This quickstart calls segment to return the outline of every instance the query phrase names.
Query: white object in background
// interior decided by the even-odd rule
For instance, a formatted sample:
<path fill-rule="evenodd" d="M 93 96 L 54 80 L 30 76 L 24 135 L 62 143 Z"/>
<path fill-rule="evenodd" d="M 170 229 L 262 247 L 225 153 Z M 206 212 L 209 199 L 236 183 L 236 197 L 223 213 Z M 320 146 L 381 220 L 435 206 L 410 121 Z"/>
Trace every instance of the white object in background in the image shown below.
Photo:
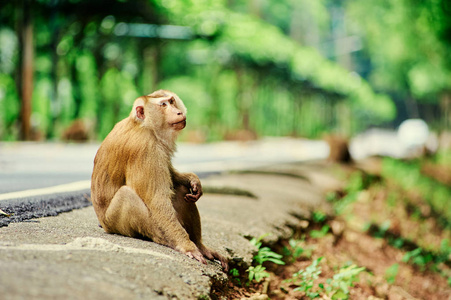
<path fill-rule="evenodd" d="M 418 119 L 408 119 L 401 123 L 398 129 L 398 137 L 402 144 L 407 148 L 414 148 L 425 145 L 429 137 L 430 132 L 428 126 L 424 120 Z"/>

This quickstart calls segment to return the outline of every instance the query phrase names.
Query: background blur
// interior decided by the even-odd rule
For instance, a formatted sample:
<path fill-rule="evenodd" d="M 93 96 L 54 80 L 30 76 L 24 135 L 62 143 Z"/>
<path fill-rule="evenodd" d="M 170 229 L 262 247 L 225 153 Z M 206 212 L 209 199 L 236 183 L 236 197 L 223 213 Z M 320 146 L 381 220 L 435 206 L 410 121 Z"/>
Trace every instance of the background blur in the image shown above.
<path fill-rule="evenodd" d="M 434 131 L 450 130 L 451 123 L 451 2 L 444 0 L 381 0 L 377 1 L 351 0 L 334 1 L 330 0 L 178 0 L 20 0 L 0 3 L 0 140 L 8 140 L 103 139 L 116 122 L 127 116 L 135 98 L 161 88 L 172 90 L 182 98 L 188 108 L 188 126 L 181 138 L 186 141 L 199 142 L 227 139 L 252 139 L 263 136 L 293 136 L 316 138 L 328 133 L 350 136 L 374 127 L 396 128 L 406 118 L 423 118 Z"/>

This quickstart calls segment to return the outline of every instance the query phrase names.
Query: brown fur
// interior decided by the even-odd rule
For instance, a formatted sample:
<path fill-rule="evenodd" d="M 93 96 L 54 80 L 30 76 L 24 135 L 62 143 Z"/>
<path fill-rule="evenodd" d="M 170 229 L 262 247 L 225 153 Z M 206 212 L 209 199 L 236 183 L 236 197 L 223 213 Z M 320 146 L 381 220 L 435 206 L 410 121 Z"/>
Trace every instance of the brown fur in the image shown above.
<path fill-rule="evenodd" d="M 133 237 L 147 237 L 160 244 L 168 246 L 202 262 L 206 263 L 204 258 L 220 260 L 223 267 L 227 270 L 227 262 L 222 256 L 206 247 L 202 244 L 200 217 L 195 203 L 203 193 L 200 179 L 194 173 L 179 173 L 172 166 L 171 159 L 175 149 L 175 140 L 179 131 L 185 127 L 186 108 L 177 95 L 168 91 L 160 90 L 147 96 L 142 96 L 136 100 L 129 117 L 119 122 L 105 139 L 98 151 L 94 161 L 94 168 L 92 176 L 91 195 L 94 208 L 100 223 L 106 232 L 120 234 Z"/>
<path fill-rule="evenodd" d="M 332 162 L 345 163 L 352 163 L 352 158 L 349 151 L 349 143 L 348 139 L 338 135 L 327 135 L 324 137 L 325 141 L 329 144 L 330 150 L 328 160 Z"/>
<path fill-rule="evenodd" d="M 83 121 L 79 119 L 77 119 L 64 131 L 62 135 L 62 139 L 66 141 L 84 142 L 89 139 L 89 133 L 87 127 Z"/>

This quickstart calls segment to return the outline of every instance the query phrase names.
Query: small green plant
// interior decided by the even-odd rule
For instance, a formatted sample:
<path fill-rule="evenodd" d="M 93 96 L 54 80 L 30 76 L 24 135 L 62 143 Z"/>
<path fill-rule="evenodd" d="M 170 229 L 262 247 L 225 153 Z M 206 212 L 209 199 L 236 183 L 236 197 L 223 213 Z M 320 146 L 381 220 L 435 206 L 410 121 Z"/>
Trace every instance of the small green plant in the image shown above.
<path fill-rule="evenodd" d="M 259 282 L 265 277 L 269 277 L 269 273 L 265 271 L 267 269 L 261 265 L 265 262 L 269 261 L 279 265 L 283 265 L 286 263 L 280 259 L 283 257 L 283 256 L 274 252 L 268 247 L 262 247 L 262 239 L 269 234 L 265 234 L 257 238 L 251 239 L 250 243 L 255 246 L 258 250 L 257 254 L 253 257 L 253 262 L 257 266 L 251 266 L 245 271 L 249 273 L 249 277 L 248 284 L 253 280 Z"/>
<path fill-rule="evenodd" d="M 262 247 L 264 248 L 260 248 L 257 254 L 254 258 L 255 262 L 260 265 L 267 261 L 269 261 L 279 265 L 285 265 L 285 262 L 281 260 L 283 256 L 274 252 L 268 247 Z"/>
<path fill-rule="evenodd" d="M 261 265 L 258 265 L 254 267 L 252 266 L 250 267 L 245 271 L 249 273 L 248 280 L 248 282 L 250 282 L 255 279 L 256 282 L 260 282 L 263 278 L 268 277 L 270 276 L 268 272 L 264 271 L 267 269 Z"/>
<path fill-rule="evenodd" d="M 320 211 L 313 211 L 312 214 L 312 218 L 313 222 L 318 223 L 322 223 L 326 221 L 327 217 L 328 216 L 324 213 Z"/>
<path fill-rule="evenodd" d="M 347 185 L 345 189 L 347 193 L 351 193 L 360 191 L 364 189 L 365 188 L 365 184 L 363 179 L 363 175 L 360 171 L 356 171 L 351 174 L 348 180 L 348 181 Z"/>
<path fill-rule="evenodd" d="M 327 279 L 325 284 L 321 283 L 316 286 L 315 283 L 322 271 L 321 268 L 320 263 L 323 257 L 319 257 L 313 261 L 308 267 L 293 274 L 292 278 L 285 281 L 292 283 L 298 286 L 293 290 L 302 292 L 311 299 L 317 298 L 323 295 L 327 296 L 326 299 L 331 299 L 335 300 L 342 299 L 348 299 L 351 287 L 353 287 L 355 282 L 359 281 L 358 275 L 366 269 L 363 267 L 358 267 L 355 265 L 348 265 L 343 267 L 331 278 Z"/>
<path fill-rule="evenodd" d="M 269 235 L 269 233 L 267 233 L 260 236 L 261 237 L 255 238 L 255 237 L 250 240 L 250 243 L 256 247 L 259 250 L 262 245 L 262 239 Z"/>
<path fill-rule="evenodd" d="M 377 231 L 372 235 L 377 238 L 384 238 L 386 234 L 386 233 L 390 228 L 391 224 L 390 220 L 386 220 L 379 226 Z"/>
<path fill-rule="evenodd" d="M 234 268 L 230 270 L 229 273 L 232 277 L 232 281 L 236 284 L 240 286 L 241 286 L 241 278 L 240 280 L 241 275 L 238 269 Z"/>
<path fill-rule="evenodd" d="M 385 273 L 385 277 L 388 283 L 392 284 L 395 282 L 397 274 L 398 274 L 399 270 L 399 264 L 397 263 L 395 263 L 387 269 Z"/>
<path fill-rule="evenodd" d="M 262 246 L 262 242 L 261 241 L 267 234 L 261 236 L 257 239 L 254 238 L 249 242 L 258 248 L 258 253 L 254 256 L 254 260 L 258 265 L 262 265 L 264 262 L 268 261 L 281 265 L 285 265 L 285 262 L 281 260 L 283 256 L 274 252 L 268 247 L 260 247 Z"/>
<path fill-rule="evenodd" d="M 307 250 L 302 247 L 303 240 L 290 239 L 287 246 L 284 246 L 283 251 L 284 256 L 288 257 L 291 261 L 295 261 L 302 256 L 310 257 L 312 252 Z"/>
<path fill-rule="evenodd" d="M 310 265 L 303 270 L 301 270 L 293 274 L 293 278 L 286 280 L 286 282 L 291 282 L 298 286 L 294 291 L 299 291 L 305 293 L 307 297 L 313 299 L 319 297 L 318 291 L 314 289 L 314 281 L 319 278 L 319 276 L 321 273 L 321 266 L 319 264 L 323 257 L 319 257 L 313 261 Z"/>
<path fill-rule="evenodd" d="M 353 203 L 357 200 L 359 195 L 361 191 L 365 190 L 374 180 L 373 176 L 367 175 L 359 171 L 356 171 L 351 174 L 348 180 L 347 185 L 344 190 L 346 195 L 341 198 L 336 197 L 333 201 L 333 205 L 336 215 L 342 215 L 346 213 L 349 208 L 349 205 Z"/>
<path fill-rule="evenodd" d="M 448 205 L 448 201 L 451 197 L 451 190 L 449 187 L 426 176 L 421 173 L 421 164 L 418 162 L 406 162 L 389 158 L 384 158 L 382 165 L 382 177 L 392 180 L 398 184 L 405 190 L 412 190 L 419 194 L 424 201 L 429 205 L 433 212 L 439 216 L 444 225 L 448 226 L 451 218 L 451 206 Z"/>
<path fill-rule="evenodd" d="M 340 196 L 336 193 L 338 192 L 331 192 L 327 193 L 325 197 L 326 197 L 326 201 L 329 202 L 334 202 L 338 201 L 339 197 Z"/>
<path fill-rule="evenodd" d="M 328 233 L 330 229 L 329 225 L 326 225 L 322 226 L 321 230 L 313 230 L 310 232 L 310 236 L 313 238 L 320 238 L 324 237 Z"/>
<path fill-rule="evenodd" d="M 406 263 L 410 262 L 414 264 L 419 266 L 421 270 L 425 270 L 427 264 L 433 261 L 433 257 L 432 254 L 428 253 L 424 253 L 423 249 L 421 248 L 417 248 L 417 249 L 407 252 L 402 259 L 402 261 Z"/>
<path fill-rule="evenodd" d="M 319 284 L 319 286 L 325 293 L 330 299 L 348 299 L 349 293 L 349 288 L 354 286 L 354 282 L 358 282 L 359 278 L 358 277 L 361 272 L 366 269 L 363 267 L 358 267 L 355 265 L 350 265 L 341 268 L 338 273 L 335 274 L 332 279 L 327 279 L 326 284 L 327 285 Z"/>
<path fill-rule="evenodd" d="M 233 277 L 237 277 L 241 275 L 240 274 L 239 271 L 235 268 L 231 269 L 229 272 Z"/>
<path fill-rule="evenodd" d="M 451 250 L 450 241 L 447 239 L 443 239 L 441 242 L 440 248 L 440 252 L 444 254 L 444 256 L 449 257 L 447 256 L 451 255 Z"/>

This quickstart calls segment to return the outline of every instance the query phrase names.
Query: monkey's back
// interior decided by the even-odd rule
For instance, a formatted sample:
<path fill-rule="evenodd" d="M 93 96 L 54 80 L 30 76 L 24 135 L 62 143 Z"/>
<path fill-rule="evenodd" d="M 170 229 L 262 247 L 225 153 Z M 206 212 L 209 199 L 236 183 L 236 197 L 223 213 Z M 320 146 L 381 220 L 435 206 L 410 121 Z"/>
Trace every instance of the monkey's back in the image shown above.
<path fill-rule="evenodd" d="M 127 151 L 127 145 L 129 141 L 128 131 L 129 126 L 129 119 L 128 118 L 118 122 L 102 143 L 98 150 L 94 160 L 94 164 L 91 182 L 91 199 L 97 215 L 101 221 L 105 211 L 114 195 L 126 181 L 126 176 L 125 178 L 127 164 L 129 160 L 129 151 Z"/>
<path fill-rule="evenodd" d="M 94 166 L 91 181 L 91 197 L 94 208 L 99 219 L 102 222 L 104 214 L 110 202 L 116 193 L 122 186 L 127 185 L 130 187 L 146 202 L 150 201 L 150 195 L 154 195 L 157 187 L 163 187 L 163 185 L 171 185 L 170 173 L 167 165 L 158 163 L 160 161 L 168 161 L 169 157 L 167 154 L 161 153 L 155 145 L 155 138 L 150 130 L 139 126 L 131 117 L 118 122 L 102 143 L 98 151 L 94 160 Z"/>

